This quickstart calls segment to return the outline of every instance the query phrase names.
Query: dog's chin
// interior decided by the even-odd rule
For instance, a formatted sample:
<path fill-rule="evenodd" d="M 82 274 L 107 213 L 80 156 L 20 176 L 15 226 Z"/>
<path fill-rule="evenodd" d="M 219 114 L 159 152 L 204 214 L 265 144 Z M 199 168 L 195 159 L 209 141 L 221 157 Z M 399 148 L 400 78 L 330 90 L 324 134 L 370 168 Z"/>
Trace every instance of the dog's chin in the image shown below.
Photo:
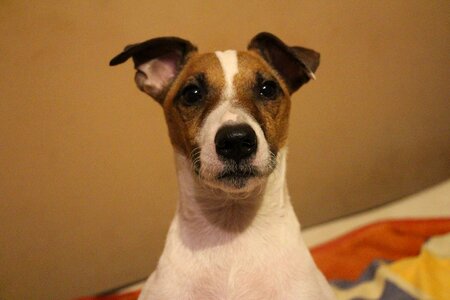
<path fill-rule="evenodd" d="M 264 183 L 275 168 L 277 163 L 273 154 L 267 160 L 256 160 L 252 158 L 238 162 L 230 160 L 219 160 L 214 158 L 200 159 L 200 150 L 195 155 L 191 155 L 193 170 L 199 183 L 206 188 L 214 190 L 221 191 L 237 196 L 255 191 L 262 187 Z"/>
<path fill-rule="evenodd" d="M 238 166 L 234 165 L 226 165 L 220 170 L 208 170 L 208 168 L 201 169 L 201 172 L 197 173 L 199 180 L 207 187 L 220 190 L 232 194 L 239 194 L 251 192 L 262 186 L 262 185 L 274 168 L 269 167 L 263 168 L 263 171 L 256 167 L 248 164 Z"/>
<path fill-rule="evenodd" d="M 239 194 L 251 192 L 260 186 L 264 180 L 265 176 L 248 175 L 227 173 L 228 174 L 221 174 L 213 178 L 200 178 L 201 181 L 207 186 L 213 189 L 217 189 L 232 194 Z"/>

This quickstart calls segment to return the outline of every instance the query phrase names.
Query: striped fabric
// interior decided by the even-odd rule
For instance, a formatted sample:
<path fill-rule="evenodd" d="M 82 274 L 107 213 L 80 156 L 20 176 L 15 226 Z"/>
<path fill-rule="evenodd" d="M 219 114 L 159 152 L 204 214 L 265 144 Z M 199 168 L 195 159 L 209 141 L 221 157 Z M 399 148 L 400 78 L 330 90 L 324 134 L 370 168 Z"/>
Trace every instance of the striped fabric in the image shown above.
<path fill-rule="evenodd" d="M 421 252 L 418 256 L 405 258 L 389 263 L 381 260 L 375 261 L 369 266 L 358 280 L 354 281 L 337 280 L 332 282 L 337 298 L 341 300 L 372 299 L 402 299 L 406 300 L 413 299 L 421 299 L 446 300 L 450 299 L 450 234 L 434 237 L 423 246 Z"/>

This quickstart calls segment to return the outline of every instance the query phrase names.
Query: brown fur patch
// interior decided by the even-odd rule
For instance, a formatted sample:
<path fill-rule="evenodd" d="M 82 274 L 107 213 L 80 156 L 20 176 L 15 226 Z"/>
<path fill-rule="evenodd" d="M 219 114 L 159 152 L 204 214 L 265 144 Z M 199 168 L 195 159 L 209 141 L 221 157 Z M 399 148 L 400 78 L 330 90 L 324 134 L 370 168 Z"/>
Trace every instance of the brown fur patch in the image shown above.
<path fill-rule="evenodd" d="M 271 150 L 275 153 L 285 145 L 287 137 L 289 113 L 290 109 L 290 99 L 288 89 L 281 78 L 272 67 L 270 67 L 266 61 L 256 53 L 252 51 L 238 52 L 238 62 L 239 72 L 234 79 L 234 84 L 238 101 L 257 121 L 261 126 Z M 281 90 L 276 98 L 272 100 L 265 99 L 259 95 L 257 88 L 257 74 L 259 74 L 266 80 L 275 80 L 278 84 Z"/>
<path fill-rule="evenodd" d="M 219 61 L 214 53 L 207 53 L 205 54 L 196 54 L 191 57 L 179 75 L 168 93 L 163 105 L 164 110 L 171 140 L 174 147 L 189 157 L 197 146 L 196 141 L 197 134 L 201 127 L 203 121 L 211 110 L 216 106 L 220 98 L 224 85 L 224 79 L 222 70 Z M 204 99 L 197 105 L 189 106 L 183 105 L 180 100 L 179 91 L 185 87 L 187 83 L 200 74 L 202 74 L 206 85 Z"/>

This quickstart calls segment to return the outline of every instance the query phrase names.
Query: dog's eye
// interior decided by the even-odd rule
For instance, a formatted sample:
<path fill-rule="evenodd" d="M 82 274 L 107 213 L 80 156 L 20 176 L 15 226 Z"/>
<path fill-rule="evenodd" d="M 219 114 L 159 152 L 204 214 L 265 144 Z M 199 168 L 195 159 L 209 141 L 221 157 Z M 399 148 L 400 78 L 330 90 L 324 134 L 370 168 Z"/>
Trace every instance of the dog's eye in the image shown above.
<path fill-rule="evenodd" d="M 268 99 L 272 100 L 276 98 L 278 94 L 278 86 L 276 82 L 272 80 L 267 80 L 261 83 L 259 90 L 259 94 L 265 98 Z"/>
<path fill-rule="evenodd" d="M 194 84 L 189 84 L 191 85 L 188 85 L 183 89 L 181 94 L 183 99 L 184 104 L 189 106 L 197 104 L 198 102 L 202 100 L 203 96 L 202 89 L 198 86 Z"/>

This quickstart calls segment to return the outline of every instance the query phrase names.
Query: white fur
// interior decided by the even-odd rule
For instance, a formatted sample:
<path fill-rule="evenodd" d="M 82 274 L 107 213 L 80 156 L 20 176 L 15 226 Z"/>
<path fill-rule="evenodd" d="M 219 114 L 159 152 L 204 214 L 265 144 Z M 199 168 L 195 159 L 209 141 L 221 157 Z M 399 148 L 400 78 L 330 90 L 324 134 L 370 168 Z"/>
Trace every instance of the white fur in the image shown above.
<path fill-rule="evenodd" d="M 225 88 L 223 92 L 224 97 L 231 100 L 234 96 L 233 80 L 235 75 L 238 73 L 238 65 L 237 52 L 234 50 L 228 50 L 226 51 L 216 51 L 215 53 L 221 65 L 222 69 L 224 73 L 225 83 Z"/>

